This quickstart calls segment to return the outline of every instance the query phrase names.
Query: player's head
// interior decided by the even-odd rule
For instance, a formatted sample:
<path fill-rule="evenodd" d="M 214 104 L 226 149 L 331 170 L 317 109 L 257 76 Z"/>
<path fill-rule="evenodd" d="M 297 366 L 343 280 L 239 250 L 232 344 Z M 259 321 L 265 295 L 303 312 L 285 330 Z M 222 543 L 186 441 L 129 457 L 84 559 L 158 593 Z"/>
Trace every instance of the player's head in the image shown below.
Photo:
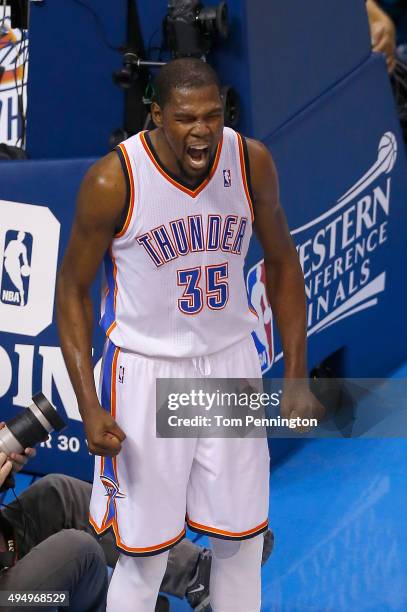
<path fill-rule="evenodd" d="M 162 67 L 155 80 L 154 88 L 155 94 L 151 110 L 154 123 L 161 131 L 182 172 L 191 178 L 198 178 L 207 172 L 211 159 L 222 136 L 224 119 L 219 80 L 214 70 L 207 64 L 201 60 L 194 58 L 181 58 L 173 61 Z"/>
<path fill-rule="evenodd" d="M 25 232 L 21 231 L 19 231 L 17 236 L 17 240 L 21 242 L 23 242 L 25 237 Z"/>

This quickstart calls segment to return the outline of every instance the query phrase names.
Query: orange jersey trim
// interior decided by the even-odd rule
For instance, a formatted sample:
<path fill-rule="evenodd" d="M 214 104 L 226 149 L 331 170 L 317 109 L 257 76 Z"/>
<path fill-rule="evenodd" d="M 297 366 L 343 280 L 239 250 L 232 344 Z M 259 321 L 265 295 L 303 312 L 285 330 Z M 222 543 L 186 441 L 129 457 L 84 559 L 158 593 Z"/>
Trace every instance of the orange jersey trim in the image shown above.
<path fill-rule="evenodd" d="M 111 369 L 110 408 L 110 414 L 115 420 L 116 416 L 116 383 L 117 363 L 120 351 L 120 348 L 117 347 L 114 352 Z M 106 511 L 102 521 L 102 529 L 104 530 L 112 524 L 114 520 L 114 516 L 107 524 L 106 521 L 109 509 L 109 499 L 106 506 Z M 118 487 L 119 483 L 117 471 L 117 455 L 112 460 L 114 474 Z M 102 476 L 104 472 L 105 457 L 101 455 L 100 476 Z M 117 512 L 116 503 L 114 500 L 115 512 L 115 517 Z"/>
<path fill-rule="evenodd" d="M 163 543 L 156 545 L 147 547 L 139 548 L 133 548 L 126 545 L 122 542 L 120 536 L 116 519 L 113 524 L 113 528 L 116 539 L 116 544 L 125 551 L 129 552 L 140 553 L 147 553 L 157 551 L 175 545 L 178 541 L 184 537 L 186 532 L 185 528 L 174 538 Z"/>
<path fill-rule="evenodd" d="M 190 527 L 194 527 L 197 529 L 211 533 L 232 537 L 243 537 L 248 536 L 254 534 L 258 531 L 260 531 L 265 528 L 268 524 L 268 519 L 259 525 L 252 529 L 242 532 L 231 532 L 210 527 L 196 523 L 192 521 L 187 517 L 187 522 Z"/>
<path fill-rule="evenodd" d="M 109 248 L 109 253 L 113 266 L 114 293 L 113 305 L 114 315 L 116 319 L 116 308 L 118 288 L 117 279 L 117 267 L 115 259 L 112 251 L 112 247 Z M 117 323 L 115 319 L 106 331 L 106 335 L 109 337 L 111 333 L 117 325 Z M 107 288 L 106 298 L 109 292 L 109 288 Z"/>
<path fill-rule="evenodd" d="M 102 529 L 104 530 L 108 528 L 109 526 L 113 524 L 113 518 L 108 522 L 110 523 L 106 523 L 106 519 L 108 514 L 109 508 L 109 503 L 107 503 L 107 506 L 105 514 L 102 521 Z"/>
<path fill-rule="evenodd" d="M 94 529 L 97 534 L 99 535 L 103 533 L 112 526 L 113 529 L 114 519 L 111 519 L 109 523 L 105 525 L 105 517 L 103 520 L 102 525 L 99 529 L 96 522 L 93 518 L 89 511 L 88 519 L 90 523 Z"/>
<path fill-rule="evenodd" d="M 95 529 L 96 533 L 100 534 L 104 532 L 107 528 L 108 527 L 103 527 L 103 522 L 101 528 L 98 527 L 96 522 L 91 515 L 89 511 L 89 515 L 88 517 L 89 521 L 94 529 Z"/>
<path fill-rule="evenodd" d="M 118 529 L 117 522 L 114 520 L 108 525 L 99 529 L 96 522 L 93 518 L 89 512 L 89 521 L 98 535 L 102 534 L 110 525 L 113 529 L 116 541 L 116 545 L 123 550 L 127 552 L 140 553 L 146 553 L 158 551 L 162 549 L 167 548 L 174 545 L 185 536 L 186 531 L 184 529 L 174 538 L 163 543 L 157 545 L 146 547 L 138 548 L 130 547 L 126 545 L 121 541 L 120 536 Z"/>
<path fill-rule="evenodd" d="M 243 184 L 244 189 L 249 206 L 251 213 L 251 220 L 253 224 L 254 218 L 254 209 L 252 200 L 250 195 L 247 178 L 246 166 L 244 157 L 243 146 L 242 138 L 240 134 L 236 132 L 238 139 L 238 143 L 240 163 L 242 176 Z"/>
<path fill-rule="evenodd" d="M 208 184 L 215 173 L 219 162 L 223 141 L 223 136 L 218 145 L 214 160 L 209 174 L 205 180 L 194 190 L 183 185 L 171 177 L 162 167 L 157 161 L 150 148 L 145 137 L 145 131 L 140 134 L 141 141 L 146 152 L 150 159 L 161 175 L 173 185 L 185 193 L 193 198 L 197 197 Z"/>
<path fill-rule="evenodd" d="M 109 327 L 106 332 L 106 335 L 109 336 L 113 330 L 117 325 L 116 321 L 115 320 Z"/>
<path fill-rule="evenodd" d="M 117 365 L 118 357 L 120 352 L 120 348 L 116 348 L 114 354 L 112 364 L 111 389 L 111 399 L 110 412 L 112 417 L 116 420 L 116 377 Z M 116 478 L 117 480 L 116 463 L 117 458 L 116 455 L 113 459 L 113 466 Z"/>
<path fill-rule="evenodd" d="M 127 151 L 124 145 L 122 143 L 118 145 L 123 155 L 125 162 L 129 179 L 130 189 L 130 199 L 129 206 L 125 222 L 121 230 L 113 237 L 118 238 L 123 236 L 126 232 L 128 228 L 133 214 L 134 206 L 134 198 L 135 192 L 134 183 L 134 179 L 130 161 Z"/>
<path fill-rule="evenodd" d="M 259 319 L 258 313 L 257 312 L 253 307 L 249 306 L 249 311 L 256 316 L 257 319 Z"/>

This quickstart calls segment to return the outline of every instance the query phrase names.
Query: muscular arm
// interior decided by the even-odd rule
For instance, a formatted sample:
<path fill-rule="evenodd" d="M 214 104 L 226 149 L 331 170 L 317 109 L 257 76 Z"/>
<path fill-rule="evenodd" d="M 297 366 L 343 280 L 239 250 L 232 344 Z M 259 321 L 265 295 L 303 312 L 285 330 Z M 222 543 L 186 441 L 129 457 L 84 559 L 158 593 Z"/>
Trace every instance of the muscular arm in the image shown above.
<path fill-rule="evenodd" d="M 290 235 L 284 213 L 279 203 L 278 180 L 274 163 L 266 147 L 257 141 L 247 140 L 254 202 L 254 228 L 264 252 L 267 293 L 282 341 L 286 378 L 307 378 L 306 343 L 306 307 L 303 276 L 296 250 Z"/>
<path fill-rule="evenodd" d="M 111 242 L 125 206 L 126 186 L 119 159 L 116 153 L 111 153 L 92 166 L 83 180 L 79 194 L 76 213 L 69 243 L 58 275 L 57 296 L 57 318 L 62 350 L 73 387 L 77 397 L 79 410 L 86 426 L 86 420 L 94 413 L 101 413 L 95 388 L 91 356 L 92 340 L 92 305 L 90 295 L 90 288 L 105 254 Z"/>

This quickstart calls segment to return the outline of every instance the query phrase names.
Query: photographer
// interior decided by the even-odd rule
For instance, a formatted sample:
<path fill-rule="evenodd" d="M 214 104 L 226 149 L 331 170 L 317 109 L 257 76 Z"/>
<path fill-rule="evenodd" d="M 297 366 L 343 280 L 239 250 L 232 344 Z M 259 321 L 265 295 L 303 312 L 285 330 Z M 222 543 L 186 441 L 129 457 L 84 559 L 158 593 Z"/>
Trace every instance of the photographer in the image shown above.
<path fill-rule="evenodd" d="M 51 493 L 56 477 L 44 477 L 32 485 L 14 502 L 0 511 L 0 552 L 14 551 L 10 564 L 9 555 L 0 557 L 4 560 L 0 575 L 0 591 L 69 591 L 70 609 L 75 612 L 104 612 L 106 605 L 107 581 L 106 562 L 103 552 L 94 538 L 70 521 L 70 514 L 74 515 L 74 507 L 66 508 L 54 505 Z M 0 451 L 0 488 L 5 485 L 13 467 L 15 471 L 20 471 L 31 457 L 35 456 L 35 449 L 25 449 L 24 455 L 12 454 L 10 458 Z M 20 608 L 1 606 L 4 611 L 28 608 Z M 49 610 L 53 608 L 36 607 L 36 610 Z M 5 425 L 0 422 L 0 429 Z"/>
<path fill-rule="evenodd" d="M 395 27 L 390 17 L 386 14 L 375 0 L 367 0 L 366 4 L 371 34 L 372 44 L 373 51 L 384 53 L 386 59 L 388 71 L 390 74 L 394 71 L 395 65 L 396 35 Z"/>

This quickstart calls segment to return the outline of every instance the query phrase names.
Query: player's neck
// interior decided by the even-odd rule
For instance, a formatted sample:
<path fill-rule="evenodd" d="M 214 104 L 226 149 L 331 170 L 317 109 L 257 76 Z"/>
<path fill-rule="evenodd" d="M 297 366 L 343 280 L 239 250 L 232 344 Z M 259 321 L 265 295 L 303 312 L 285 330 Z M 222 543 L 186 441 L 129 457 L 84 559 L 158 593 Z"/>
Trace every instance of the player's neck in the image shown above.
<path fill-rule="evenodd" d="M 161 129 L 157 128 L 149 132 L 150 140 L 162 166 L 170 171 L 170 173 L 188 185 L 193 186 L 199 181 L 199 178 L 193 178 L 186 174 L 178 162 L 165 137 L 163 134 Z M 202 180 L 206 177 L 203 173 Z"/>

